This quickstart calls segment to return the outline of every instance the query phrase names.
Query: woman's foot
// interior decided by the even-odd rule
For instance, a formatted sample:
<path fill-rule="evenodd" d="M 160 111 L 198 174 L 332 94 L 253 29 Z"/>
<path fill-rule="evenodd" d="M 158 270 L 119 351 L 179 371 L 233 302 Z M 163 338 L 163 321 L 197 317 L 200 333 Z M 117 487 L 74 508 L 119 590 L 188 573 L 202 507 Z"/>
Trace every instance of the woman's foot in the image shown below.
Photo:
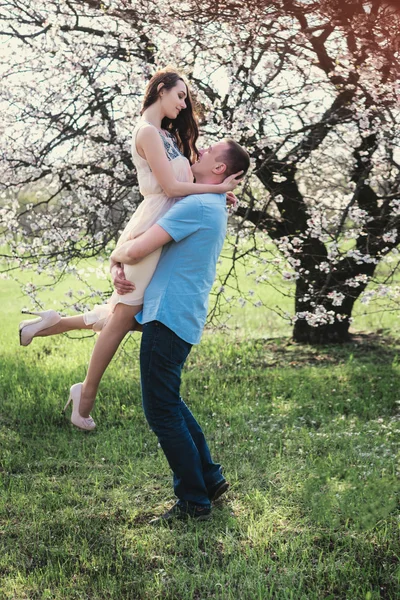
<path fill-rule="evenodd" d="M 87 417 L 81 417 L 79 410 L 80 402 L 82 391 L 83 383 L 78 383 L 73 385 L 70 389 L 70 395 L 68 400 L 64 408 L 64 413 L 72 400 L 72 407 L 71 422 L 77 427 L 84 430 L 93 430 L 96 426 L 94 421 L 91 416 Z"/>
<path fill-rule="evenodd" d="M 55 325 L 61 320 L 61 316 L 54 310 L 48 310 L 39 312 L 22 311 L 23 314 L 30 314 L 37 315 L 37 319 L 22 321 L 19 326 L 20 345 L 24 346 L 28 346 L 36 335 L 41 331 Z"/>

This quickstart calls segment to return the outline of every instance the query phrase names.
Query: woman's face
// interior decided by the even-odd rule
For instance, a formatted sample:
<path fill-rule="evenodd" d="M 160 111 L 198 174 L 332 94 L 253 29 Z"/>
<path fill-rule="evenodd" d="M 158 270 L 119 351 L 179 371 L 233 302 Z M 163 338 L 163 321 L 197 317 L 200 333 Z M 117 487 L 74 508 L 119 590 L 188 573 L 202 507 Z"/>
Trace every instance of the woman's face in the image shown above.
<path fill-rule="evenodd" d="M 172 120 L 176 119 L 180 112 L 186 108 L 187 89 L 185 83 L 179 79 L 177 84 L 169 90 L 161 87 L 160 94 L 161 105 L 165 116 Z"/>

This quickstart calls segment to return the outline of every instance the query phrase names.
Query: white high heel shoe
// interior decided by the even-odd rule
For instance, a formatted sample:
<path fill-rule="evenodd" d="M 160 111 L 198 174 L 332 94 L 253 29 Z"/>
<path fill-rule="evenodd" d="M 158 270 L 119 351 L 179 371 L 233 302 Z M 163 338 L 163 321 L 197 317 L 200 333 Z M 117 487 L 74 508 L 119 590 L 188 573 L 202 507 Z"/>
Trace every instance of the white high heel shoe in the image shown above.
<path fill-rule="evenodd" d="M 86 418 L 81 416 L 79 410 L 80 401 L 82 392 L 83 383 L 78 383 L 73 385 L 70 389 L 70 395 L 68 400 L 63 411 L 64 413 L 72 400 L 72 407 L 71 422 L 77 427 L 84 430 L 92 430 L 97 426 L 91 416 Z"/>
<path fill-rule="evenodd" d="M 39 332 L 56 324 L 61 320 L 61 316 L 56 311 L 52 310 L 37 312 L 33 311 L 23 310 L 22 313 L 27 314 L 38 315 L 37 319 L 22 321 L 19 325 L 20 346 L 28 346 L 32 340 Z"/>

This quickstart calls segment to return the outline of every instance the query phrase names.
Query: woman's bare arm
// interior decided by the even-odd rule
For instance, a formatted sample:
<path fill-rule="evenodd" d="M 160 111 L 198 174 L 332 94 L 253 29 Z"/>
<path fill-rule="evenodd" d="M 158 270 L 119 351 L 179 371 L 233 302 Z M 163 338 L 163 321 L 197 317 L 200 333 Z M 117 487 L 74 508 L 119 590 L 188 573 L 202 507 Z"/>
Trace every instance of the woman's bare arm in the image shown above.
<path fill-rule="evenodd" d="M 169 197 L 177 197 L 200 193 L 225 193 L 233 190 L 236 186 L 235 176 L 228 177 L 222 184 L 201 184 L 186 182 L 179 182 L 175 177 L 170 162 L 166 156 L 164 146 L 159 134 L 154 127 L 148 126 L 139 130 L 136 138 L 137 150 L 142 150 L 149 165 L 155 177 L 165 193 Z"/>

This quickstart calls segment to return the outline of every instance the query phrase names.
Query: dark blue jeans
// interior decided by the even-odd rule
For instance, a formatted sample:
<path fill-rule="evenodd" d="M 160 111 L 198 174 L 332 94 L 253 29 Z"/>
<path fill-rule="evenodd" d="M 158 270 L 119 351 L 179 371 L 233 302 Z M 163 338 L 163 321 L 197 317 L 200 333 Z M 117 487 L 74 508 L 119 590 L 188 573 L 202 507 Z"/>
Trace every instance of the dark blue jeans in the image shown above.
<path fill-rule="evenodd" d="M 143 325 L 140 358 L 142 397 L 144 413 L 151 428 L 157 436 L 174 476 L 174 491 L 180 503 L 190 503 L 206 507 L 210 506 L 207 490 L 223 479 L 220 465 L 213 462 L 202 430 L 190 411 L 180 396 L 181 371 L 192 346 L 177 336 L 174 332 L 158 321 L 153 321 Z"/>

